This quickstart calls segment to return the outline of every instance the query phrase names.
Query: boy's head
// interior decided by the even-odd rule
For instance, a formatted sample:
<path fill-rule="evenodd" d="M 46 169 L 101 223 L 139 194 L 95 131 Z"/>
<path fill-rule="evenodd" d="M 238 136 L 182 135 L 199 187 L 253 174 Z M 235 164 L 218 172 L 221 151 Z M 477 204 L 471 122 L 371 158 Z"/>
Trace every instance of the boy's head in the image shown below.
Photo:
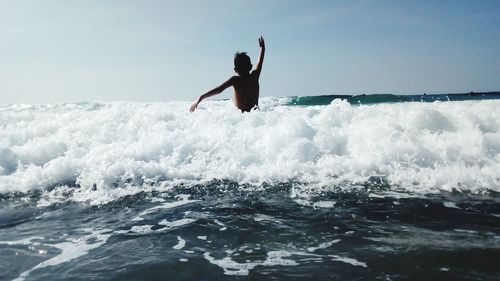
<path fill-rule="evenodd" d="M 234 61 L 234 70 L 239 74 L 245 74 L 249 73 L 252 68 L 252 66 L 250 58 L 246 53 L 247 52 L 238 52 L 235 54 Z"/>

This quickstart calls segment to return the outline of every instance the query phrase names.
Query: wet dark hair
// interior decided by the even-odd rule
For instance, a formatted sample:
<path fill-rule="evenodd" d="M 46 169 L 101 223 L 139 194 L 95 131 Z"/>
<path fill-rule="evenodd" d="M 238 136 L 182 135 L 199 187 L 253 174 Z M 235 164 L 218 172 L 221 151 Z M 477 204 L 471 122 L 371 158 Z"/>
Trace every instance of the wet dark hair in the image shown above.
<path fill-rule="evenodd" d="M 239 72 L 248 72 L 251 70 L 252 66 L 250 58 L 247 54 L 246 52 L 236 52 L 234 56 L 234 66 L 236 71 Z"/>

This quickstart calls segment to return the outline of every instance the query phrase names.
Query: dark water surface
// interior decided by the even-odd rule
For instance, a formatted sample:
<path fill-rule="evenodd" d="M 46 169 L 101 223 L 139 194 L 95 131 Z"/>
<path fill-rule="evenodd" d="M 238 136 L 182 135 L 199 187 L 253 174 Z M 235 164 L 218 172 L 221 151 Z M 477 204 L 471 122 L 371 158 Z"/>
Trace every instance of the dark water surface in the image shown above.
<path fill-rule="evenodd" d="M 500 197 L 494 192 L 483 194 L 443 193 L 424 196 L 391 191 L 375 186 L 368 186 L 347 191 L 328 188 L 306 198 L 297 195 L 296 191 L 304 186 L 287 183 L 274 186 L 243 186 L 227 181 L 214 181 L 202 186 L 180 186 L 165 192 L 144 192 L 131 196 L 126 196 L 105 205 L 94 206 L 78 203 L 59 203 L 40 207 L 40 194 L 3 196 L 0 201 L 0 280 L 139 280 L 444 280 L 498 280 L 500 276 Z"/>

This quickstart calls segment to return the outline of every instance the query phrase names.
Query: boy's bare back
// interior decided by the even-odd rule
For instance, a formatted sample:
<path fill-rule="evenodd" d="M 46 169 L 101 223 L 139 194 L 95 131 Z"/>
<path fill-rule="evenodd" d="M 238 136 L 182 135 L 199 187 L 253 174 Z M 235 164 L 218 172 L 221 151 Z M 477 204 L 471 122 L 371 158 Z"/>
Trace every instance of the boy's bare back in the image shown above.
<path fill-rule="evenodd" d="M 200 96 L 197 101 L 192 104 L 190 110 L 192 112 L 196 109 L 199 103 L 205 98 L 219 94 L 227 88 L 233 85 L 234 91 L 234 101 L 236 106 L 243 112 L 251 110 L 258 107 L 259 91 L 259 79 L 264 59 L 265 47 L 264 39 L 261 36 L 258 41 L 261 48 L 257 65 L 255 70 L 251 71 L 252 65 L 248 56 L 244 53 L 236 53 L 234 61 L 235 66 L 234 70 L 239 75 L 235 75 L 219 86 Z"/>
<path fill-rule="evenodd" d="M 234 103 L 240 110 L 245 111 L 249 111 L 258 106 L 259 92 L 259 77 L 254 70 L 252 73 L 246 75 L 236 76 L 232 76 L 232 85 L 234 89 Z"/>

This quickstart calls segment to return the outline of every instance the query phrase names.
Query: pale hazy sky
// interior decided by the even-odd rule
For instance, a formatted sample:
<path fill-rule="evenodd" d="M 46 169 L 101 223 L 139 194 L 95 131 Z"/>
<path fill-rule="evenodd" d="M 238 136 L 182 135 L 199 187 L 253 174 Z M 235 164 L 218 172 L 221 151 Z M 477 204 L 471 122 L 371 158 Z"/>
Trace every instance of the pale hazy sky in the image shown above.
<path fill-rule="evenodd" d="M 153 101 L 192 100 L 233 75 L 233 54 L 237 51 L 247 51 L 254 62 L 259 51 L 257 39 L 261 34 L 265 37 L 267 48 L 261 83 L 261 96 L 381 93 L 432 93 L 500 90 L 500 0 L 469 1 L 345 1 L 241 0 L 211 1 L 39 0 L 0 0 L 0 104 L 69 102 L 89 100 L 106 101 Z M 229 89 L 217 98 L 230 98 L 233 92 Z"/>

